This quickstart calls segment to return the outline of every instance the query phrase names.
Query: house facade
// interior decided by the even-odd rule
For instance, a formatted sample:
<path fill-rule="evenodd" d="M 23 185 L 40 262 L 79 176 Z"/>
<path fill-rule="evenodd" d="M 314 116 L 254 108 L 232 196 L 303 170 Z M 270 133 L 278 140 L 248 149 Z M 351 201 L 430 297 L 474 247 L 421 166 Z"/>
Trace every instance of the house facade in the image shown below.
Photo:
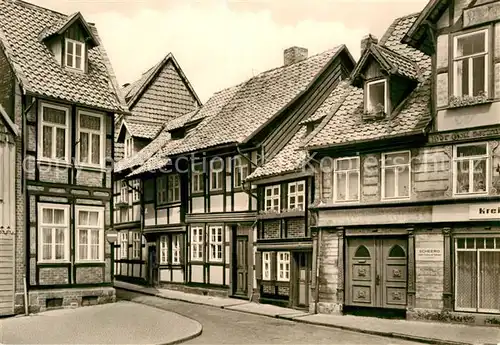
<path fill-rule="evenodd" d="M 151 274 L 157 264 L 156 260 L 148 260 L 150 256 L 155 259 L 157 254 L 148 252 L 146 233 L 144 227 L 150 225 L 149 217 L 155 212 L 145 204 L 154 188 L 163 188 L 160 180 L 158 186 L 145 183 L 139 178 L 130 180 L 125 178 L 134 169 L 144 164 L 170 137 L 170 131 L 182 126 L 187 115 L 201 106 L 201 102 L 173 55 L 168 53 L 163 59 L 143 74 L 139 80 L 124 86 L 122 90 L 131 114 L 118 118 L 115 136 L 118 151 L 114 168 L 114 226 L 118 233 L 118 240 L 115 244 L 115 277 L 121 280 L 141 283 L 152 282 L 154 278 Z M 157 202 L 160 208 L 168 212 L 167 204 L 179 204 L 180 198 L 177 190 L 171 195 L 164 194 L 165 198 Z M 174 182 L 167 178 L 165 182 L 170 181 L 173 187 Z M 174 221 L 173 216 L 170 222 L 179 223 Z"/>
<path fill-rule="evenodd" d="M 170 139 L 166 140 L 164 146 L 140 168 L 133 172 L 128 178 L 140 175 L 155 193 L 145 193 L 148 214 L 145 218 L 145 231 L 154 233 L 157 239 L 155 252 L 159 263 L 157 277 L 160 285 L 194 291 L 202 291 L 209 294 L 253 297 L 255 283 L 253 245 L 257 238 L 255 224 L 258 207 L 257 186 L 250 183 L 246 184 L 244 179 L 267 160 L 271 159 L 279 153 L 298 130 L 300 122 L 314 111 L 335 87 L 341 78 L 345 78 L 354 64 L 346 48 L 342 46 L 307 59 L 307 49 L 295 47 L 286 50 L 284 56 L 285 65 L 262 73 L 241 84 L 218 92 L 198 111 L 194 112 L 181 128 L 170 130 Z M 160 201 L 166 198 L 168 211 L 159 209 Z M 180 200 L 169 203 L 169 195 L 180 196 Z M 179 180 L 178 192 L 169 186 L 176 186 Z M 290 80 L 294 80 L 294 87 L 290 86 Z"/>
<path fill-rule="evenodd" d="M 421 13 L 396 19 L 379 41 L 371 35 L 362 41 L 362 55 L 350 78 L 350 90 L 346 96 L 305 140 L 304 146 L 315 159 L 315 200 L 312 208 L 318 220 L 312 230 L 313 243 L 317 256 L 313 261 L 313 271 L 319 272 L 312 280 L 315 311 L 329 313 L 345 312 L 366 315 L 393 314 L 411 319 L 484 324 L 498 324 L 500 311 L 499 296 L 500 251 L 498 245 L 498 184 L 500 173 L 497 148 L 499 144 L 498 98 L 500 87 L 498 83 L 498 43 L 493 39 L 499 27 L 497 11 L 500 7 L 499 1 L 431 1 Z"/>
<path fill-rule="evenodd" d="M 95 27 L 85 21 L 80 12 L 69 16 L 21 1 L 1 1 L 0 6 L 0 30 L 2 81 L 2 105 L 19 130 L 15 169 L 15 194 L 17 202 L 15 225 L 14 291 L 15 296 L 13 312 L 24 312 L 25 302 L 23 287 L 25 283 L 29 310 L 36 311 L 54 307 L 87 305 L 114 301 L 114 290 L 112 286 L 112 249 L 105 239 L 105 230 L 112 225 L 111 212 L 112 182 L 111 172 L 113 153 L 114 114 L 126 112 L 126 105 L 120 98 L 112 69 Z"/>

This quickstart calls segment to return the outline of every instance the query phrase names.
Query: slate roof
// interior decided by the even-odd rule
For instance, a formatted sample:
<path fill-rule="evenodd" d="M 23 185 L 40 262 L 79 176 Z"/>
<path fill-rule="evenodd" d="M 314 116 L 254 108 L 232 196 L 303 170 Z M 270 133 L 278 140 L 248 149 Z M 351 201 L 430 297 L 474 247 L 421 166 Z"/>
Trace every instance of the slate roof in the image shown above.
<path fill-rule="evenodd" d="M 351 144 L 366 141 L 404 135 L 424 130 L 431 119 L 430 106 L 431 84 L 431 59 L 423 53 L 401 42 L 402 38 L 417 18 L 418 14 L 413 14 L 395 20 L 379 44 L 384 47 L 384 50 L 389 50 L 409 59 L 417 65 L 421 78 L 420 82 L 406 100 L 395 109 L 389 118 L 373 121 L 366 121 L 362 119 L 363 109 L 363 89 L 353 86 L 349 86 L 349 93 L 336 112 L 330 113 L 323 121 L 307 138 L 304 142 L 306 149 L 312 149 L 345 144 Z"/>
<path fill-rule="evenodd" d="M 250 181 L 265 177 L 269 177 L 300 171 L 303 165 L 308 159 L 308 155 L 306 151 L 301 148 L 302 141 L 306 134 L 306 127 L 303 125 L 290 141 L 280 152 L 262 166 L 258 168 L 248 176 L 246 180 Z"/>
<path fill-rule="evenodd" d="M 127 108 L 121 97 L 111 65 L 94 26 L 88 25 L 93 35 L 98 41 L 99 45 L 88 50 L 88 72 L 84 73 L 73 72 L 61 67 L 45 44 L 39 38 L 43 31 L 48 29 L 57 28 L 60 23 L 68 20 L 68 16 L 18 0 L 14 2 L 9 0 L 0 0 L 0 41 L 17 77 L 25 91 L 33 94 L 67 101 L 93 108 L 118 112 L 126 112 Z"/>
<path fill-rule="evenodd" d="M 221 110 L 234 96 L 242 85 L 238 85 L 215 93 L 200 109 L 187 114 L 183 117 L 178 118 L 173 120 L 167 124 L 164 131 L 166 131 L 181 127 L 186 123 L 194 121 L 193 118 L 200 119 L 209 119 L 218 114 Z M 170 162 L 169 155 L 172 150 L 178 146 L 183 144 L 187 139 L 196 133 L 198 127 L 196 127 L 194 131 L 186 135 L 184 139 L 170 140 L 170 137 L 164 137 L 161 142 L 159 142 L 154 153 L 143 163 L 141 163 L 142 166 L 132 172 L 129 176 L 136 176 L 143 173 L 157 170 L 165 166 Z"/>
<path fill-rule="evenodd" d="M 342 45 L 294 64 L 279 67 L 262 73 L 250 79 L 239 86 L 238 90 L 230 102 L 223 107 L 217 115 L 203 120 L 192 134 L 186 137 L 182 144 L 172 150 L 169 155 L 179 155 L 225 144 L 236 143 L 241 143 L 250 137 L 283 109 L 305 92 L 320 73 L 345 46 Z"/>

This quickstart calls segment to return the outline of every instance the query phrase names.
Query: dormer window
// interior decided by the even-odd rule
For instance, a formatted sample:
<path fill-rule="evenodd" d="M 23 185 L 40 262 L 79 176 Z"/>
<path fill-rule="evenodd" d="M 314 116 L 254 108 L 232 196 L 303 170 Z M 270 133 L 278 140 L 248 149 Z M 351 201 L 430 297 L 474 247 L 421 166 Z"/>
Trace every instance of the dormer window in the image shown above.
<path fill-rule="evenodd" d="M 487 96 L 488 88 L 488 65 L 489 59 L 488 46 L 488 29 L 456 36 L 454 39 L 454 60 L 453 64 L 454 86 L 454 96 L 459 97 L 468 96 L 472 97 L 481 96 Z"/>
<path fill-rule="evenodd" d="M 369 113 L 388 113 L 387 104 L 387 81 L 384 79 L 380 80 L 372 81 L 366 83 L 366 87 L 365 91 L 366 95 L 366 106 L 365 110 Z"/>
<path fill-rule="evenodd" d="M 66 66 L 72 68 L 84 71 L 85 51 L 85 44 L 81 42 L 74 40 L 70 39 L 66 39 L 65 52 L 65 58 Z"/>

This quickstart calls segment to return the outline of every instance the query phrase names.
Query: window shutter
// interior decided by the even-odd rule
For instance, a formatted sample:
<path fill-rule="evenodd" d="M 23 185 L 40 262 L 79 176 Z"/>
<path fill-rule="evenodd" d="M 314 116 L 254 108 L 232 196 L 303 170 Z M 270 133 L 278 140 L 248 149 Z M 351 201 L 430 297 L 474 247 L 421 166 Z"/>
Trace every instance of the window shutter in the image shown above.
<path fill-rule="evenodd" d="M 271 268 L 271 279 L 272 281 L 276 281 L 277 279 L 277 253 L 272 251 L 270 259 L 271 260 L 270 264 Z"/>
<path fill-rule="evenodd" d="M 255 273 L 257 281 L 262 279 L 262 252 L 258 251 L 255 254 Z"/>

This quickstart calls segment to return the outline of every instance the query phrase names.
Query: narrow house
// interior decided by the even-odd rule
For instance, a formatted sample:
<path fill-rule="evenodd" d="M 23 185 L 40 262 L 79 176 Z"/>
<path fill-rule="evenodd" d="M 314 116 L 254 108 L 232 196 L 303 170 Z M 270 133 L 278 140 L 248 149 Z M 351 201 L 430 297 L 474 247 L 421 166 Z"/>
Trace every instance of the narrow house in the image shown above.
<path fill-rule="evenodd" d="M 500 9 L 500 2 L 460 1 L 431 1 L 422 12 L 396 19 L 381 39 L 370 36 L 362 41 L 362 55 L 350 79 L 350 90 L 344 101 L 329 114 L 304 142 L 305 147 L 315 159 L 315 201 L 311 210 L 317 213 L 317 222 L 313 229 L 313 246 L 318 250 L 312 268 L 319 273 L 313 280 L 316 308 L 319 312 L 398 316 L 413 319 L 498 325 L 500 310 L 499 287 L 500 259 L 498 216 L 498 186 L 500 175 L 498 152 L 500 133 L 498 101 L 500 88 L 494 77 L 499 70 L 497 45 L 492 34 L 500 28 L 498 16 L 491 15 Z"/>
<path fill-rule="evenodd" d="M 158 155 L 163 157 L 163 163 L 154 164 L 155 169 L 182 161 L 189 169 L 185 171 L 175 170 L 181 177 L 181 194 L 186 197 L 184 221 L 187 227 L 186 247 L 181 249 L 186 259 L 185 290 L 200 291 L 210 294 L 239 296 L 248 298 L 252 296 L 254 283 L 253 264 L 253 246 L 256 236 L 253 226 L 257 212 L 257 188 L 245 182 L 245 178 L 264 162 L 277 154 L 295 134 L 301 121 L 315 110 L 342 78 L 346 77 L 354 64 L 345 46 L 340 46 L 326 52 L 307 58 L 307 49 L 295 47 L 285 50 L 283 66 L 262 73 L 241 84 L 216 94 L 188 123 L 200 121 L 194 129 L 185 131 L 185 136 L 178 144 L 160 151 Z M 160 277 L 160 284 L 172 286 L 167 274 Z"/>
<path fill-rule="evenodd" d="M 20 129 L 19 161 L 16 165 L 16 194 L 19 205 L 16 215 L 16 281 L 15 312 L 24 312 L 23 279 L 25 275 L 30 309 L 36 311 L 54 307 L 87 305 L 114 301 L 114 290 L 112 286 L 112 258 L 110 245 L 105 241 L 105 230 L 112 225 L 111 212 L 112 182 L 111 171 L 113 155 L 114 114 L 126 113 L 126 105 L 120 98 L 112 69 L 94 25 L 87 23 L 79 12 L 69 16 L 21 1 L 0 1 L 0 66 L 2 75 L 10 76 L 2 80 L 5 94 L 2 98 L 3 106 Z"/>
<path fill-rule="evenodd" d="M 143 74 L 140 79 L 130 84 L 126 84 L 122 90 L 131 114 L 118 118 L 116 131 L 117 161 L 114 167 L 114 219 L 115 229 L 119 231 L 118 240 L 115 246 L 115 259 L 114 272 L 117 279 L 140 283 L 147 283 L 152 278 L 148 275 L 146 241 L 143 231 L 143 218 L 147 211 L 144 207 L 144 189 L 140 179 L 128 180 L 124 178 L 134 169 L 142 165 L 148 159 L 163 145 L 163 141 L 169 138 L 169 129 L 177 124 L 191 112 L 201 106 L 201 102 L 173 55 L 169 53 L 159 62 Z"/>

